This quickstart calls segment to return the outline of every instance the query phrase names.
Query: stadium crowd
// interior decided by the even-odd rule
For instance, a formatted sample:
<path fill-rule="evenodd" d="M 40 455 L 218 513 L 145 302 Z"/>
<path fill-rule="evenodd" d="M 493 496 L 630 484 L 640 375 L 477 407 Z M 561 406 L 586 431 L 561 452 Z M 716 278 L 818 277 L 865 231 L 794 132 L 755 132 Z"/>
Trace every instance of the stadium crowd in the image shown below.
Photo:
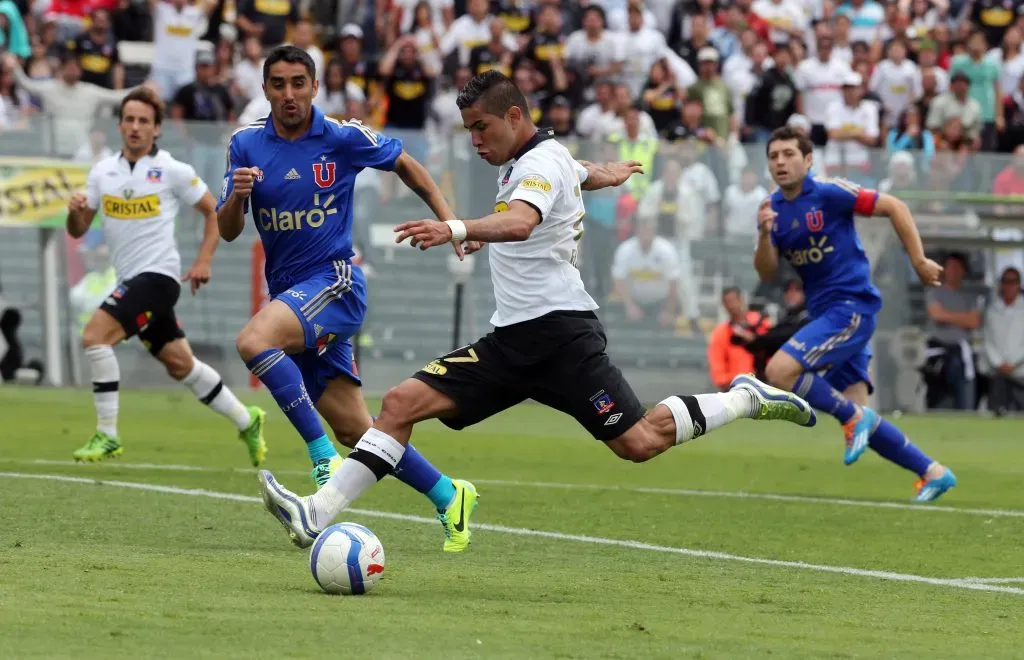
<path fill-rule="evenodd" d="M 750 248 L 756 207 L 771 189 L 761 145 L 773 130 L 787 124 L 807 132 L 817 147 L 814 173 L 840 176 L 887 191 L 926 189 L 1024 194 L 1024 7 L 1020 0 L 731 0 L 589 0 L 201 0 L 0 0 L 0 131 L 31 130 L 33 114 L 56 117 L 56 154 L 91 162 L 110 153 L 102 131 L 92 127 L 132 84 L 151 84 L 166 98 L 171 119 L 237 125 L 263 116 L 269 108 L 262 94 L 262 59 L 268 48 L 289 41 L 310 52 L 322 84 L 315 102 L 326 114 L 361 120 L 404 137 L 408 151 L 425 161 L 462 128 L 454 92 L 474 74 L 496 68 L 511 76 L 527 95 L 535 121 L 548 126 L 571 148 L 592 159 L 635 159 L 647 164 L 647 175 L 631 179 L 627 188 L 590 194 L 582 266 L 590 291 L 600 301 L 614 300 L 631 322 L 698 332 L 708 303 L 739 294 L 720 283 L 707 294 L 699 242 L 710 238 Z M 1006 270 L 994 300 L 1004 299 L 1002 311 L 970 312 L 952 295 L 929 298 L 931 335 L 952 356 L 964 337 L 940 328 L 952 325 L 964 332 L 1013 320 L 1007 345 L 1024 345 L 1024 303 L 1000 297 L 1017 271 Z M 191 156 L 197 170 L 218 181 L 224 143 L 195 139 Z M 1009 405 L 1023 408 L 1024 361 L 987 366 L 1008 379 Z M 1011 164 L 986 176 L 970 157 L 980 151 L 1014 153 Z M 119 46 L 152 41 L 148 65 L 139 73 Z M 745 303 L 726 300 L 726 313 L 733 325 L 746 321 Z M 484 213 L 493 200 L 462 195 L 466 211 Z M 774 289 L 780 301 L 795 295 L 784 279 Z M 470 167 L 468 182 L 482 176 L 488 190 L 492 174 Z M 952 385 L 950 397 L 967 407 L 968 394 Z M 964 381 L 964 362 L 949 358 Z"/>

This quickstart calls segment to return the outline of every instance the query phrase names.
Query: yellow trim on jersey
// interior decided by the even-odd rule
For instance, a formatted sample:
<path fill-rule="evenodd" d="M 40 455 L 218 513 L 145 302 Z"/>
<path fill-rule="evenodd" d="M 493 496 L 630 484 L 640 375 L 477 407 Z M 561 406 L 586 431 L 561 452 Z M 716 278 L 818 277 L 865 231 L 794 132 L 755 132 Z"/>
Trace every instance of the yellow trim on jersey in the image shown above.
<path fill-rule="evenodd" d="M 115 219 L 124 220 L 138 220 L 159 217 L 161 213 L 160 199 L 158 194 L 151 194 L 137 199 L 127 199 L 110 195 L 102 195 L 102 211 L 104 216 Z"/>

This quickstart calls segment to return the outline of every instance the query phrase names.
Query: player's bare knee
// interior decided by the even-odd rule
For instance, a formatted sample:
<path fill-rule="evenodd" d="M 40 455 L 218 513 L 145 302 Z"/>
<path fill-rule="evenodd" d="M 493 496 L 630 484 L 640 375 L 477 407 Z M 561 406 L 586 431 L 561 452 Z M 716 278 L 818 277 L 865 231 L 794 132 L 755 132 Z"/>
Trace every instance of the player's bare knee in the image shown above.
<path fill-rule="evenodd" d="M 272 347 L 269 341 L 264 337 L 262 332 L 250 323 L 243 327 L 236 339 L 236 349 L 243 360 L 248 361 L 254 358 L 264 351 Z"/>
<path fill-rule="evenodd" d="M 653 428 L 641 421 L 635 427 L 625 434 L 608 443 L 613 452 L 620 458 L 636 463 L 646 462 L 664 451 L 672 445 L 663 442 Z"/>
<path fill-rule="evenodd" d="M 405 382 L 389 389 L 382 400 L 382 406 L 377 418 L 377 425 L 391 427 L 404 427 L 412 424 L 416 413 L 417 399 Z"/>
<path fill-rule="evenodd" d="M 178 381 L 185 379 L 191 372 L 194 367 L 194 361 L 192 356 L 188 354 L 182 354 L 175 353 L 165 356 L 161 356 L 159 359 L 164 366 L 169 376 Z"/>

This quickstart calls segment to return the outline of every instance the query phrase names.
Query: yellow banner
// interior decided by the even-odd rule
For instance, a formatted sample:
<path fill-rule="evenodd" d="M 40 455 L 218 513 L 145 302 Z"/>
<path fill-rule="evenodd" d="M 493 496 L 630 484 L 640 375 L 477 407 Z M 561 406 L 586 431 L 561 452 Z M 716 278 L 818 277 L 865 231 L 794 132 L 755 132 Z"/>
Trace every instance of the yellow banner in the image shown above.
<path fill-rule="evenodd" d="M 73 194 L 85 189 L 89 165 L 69 161 L 35 158 L 18 158 L 0 157 L 0 226 L 63 227 L 66 219 L 68 202 Z"/>

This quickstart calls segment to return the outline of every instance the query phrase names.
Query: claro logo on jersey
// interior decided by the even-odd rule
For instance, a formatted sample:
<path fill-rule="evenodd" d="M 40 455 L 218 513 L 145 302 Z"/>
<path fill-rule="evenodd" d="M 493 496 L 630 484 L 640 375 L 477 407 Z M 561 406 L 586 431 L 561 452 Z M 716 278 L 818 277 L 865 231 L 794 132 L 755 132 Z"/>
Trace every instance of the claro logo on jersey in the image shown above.
<path fill-rule="evenodd" d="M 810 247 L 803 249 L 790 249 L 785 251 L 785 256 L 793 266 L 803 266 L 809 264 L 817 264 L 822 262 L 826 254 L 834 251 L 834 246 L 825 246 L 828 240 L 828 236 L 822 236 L 819 240 L 812 236 L 809 239 Z"/>
<path fill-rule="evenodd" d="M 337 209 L 331 207 L 336 195 L 330 194 L 323 201 L 319 193 L 313 195 L 313 208 L 281 210 L 275 207 L 258 209 L 255 215 L 262 231 L 292 231 L 305 229 L 318 229 L 324 222 L 326 217 L 338 213 Z"/>
<path fill-rule="evenodd" d="M 138 198 L 132 198 L 131 191 L 125 191 L 125 197 L 120 197 L 108 195 L 102 195 L 102 206 L 103 214 L 107 217 L 122 220 L 136 220 L 154 218 L 159 216 L 161 212 L 159 195 L 155 194 L 148 195 Z"/>

